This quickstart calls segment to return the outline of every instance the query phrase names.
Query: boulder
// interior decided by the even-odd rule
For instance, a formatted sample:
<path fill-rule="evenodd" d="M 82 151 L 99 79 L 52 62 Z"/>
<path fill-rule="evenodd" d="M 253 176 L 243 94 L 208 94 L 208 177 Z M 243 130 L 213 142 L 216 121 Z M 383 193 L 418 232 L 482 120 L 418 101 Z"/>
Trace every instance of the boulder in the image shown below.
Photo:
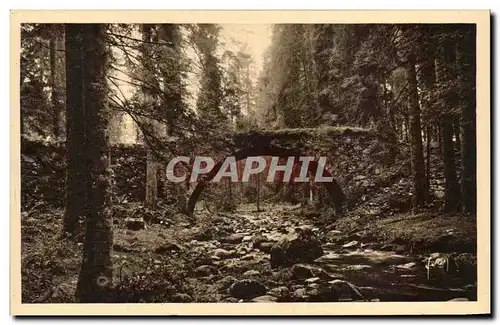
<path fill-rule="evenodd" d="M 278 242 L 272 247 L 270 252 L 271 266 L 275 267 L 292 265 L 296 263 L 312 262 L 323 255 L 323 250 L 319 241 L 314 236 L 314 235 L 308 232 L 300 232 L 287 236 Z"/>
<path fill-rule="evenodd" d="M 265 286 L 259 282 L 254 280 L 242 280 L 233 284 L 229 289 L 229 294 L 233 297 L 241 299 L 252 299 L 256 297 L 265 295 L 267 290 Z"/>
<path fill-rule="evenodd" d="M 338 279 L 334 279 L 336 280 L 329 281 L 330 289 L 337 294 L 339 298 L 346 298 L 355 300 L 359 300 L 368 301 L 361 292 L 358 287 L 347 281 Z"/>
<path fill-rule="evenodd" d="M 307 290 L 306 295 L 307 295 L 306 300 L 308 302 L 334 302 L 338 301 L 338 295 L 335 291 L 328 287 L 320 287 L 316 288 L 312 288 Z"/>
<path fill-rule="evenodd" d="M 219 292 L 223 292 L 227 291 L 229 287 L 233 284 L 239 280 L 236 277 L 232 276 L 227 276 L 216 282 L 215 286 Z"/>
<path fill-rule="evenodd" d="M 308 265 L 299 264 L 295 264 L 290 270 L 290 275 L 292 279 L 305 279 L 314 277 L 314 274 L 313 267 Z"/>

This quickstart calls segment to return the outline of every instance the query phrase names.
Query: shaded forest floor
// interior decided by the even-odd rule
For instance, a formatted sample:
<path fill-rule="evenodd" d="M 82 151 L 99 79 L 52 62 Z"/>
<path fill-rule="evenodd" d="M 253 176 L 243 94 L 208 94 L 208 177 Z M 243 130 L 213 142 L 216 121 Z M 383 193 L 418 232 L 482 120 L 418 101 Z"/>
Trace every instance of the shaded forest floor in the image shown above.
<path fill-rule="evenodd" d="M 265 204 L 258 213 L 253 205 L 242 205 L 233 213 L 199 214 L 197 225 L 191 227 L 183 215 L 166 217 L 160 212 L 143 211 L 147 218 L 146 229 L 134 231 L 126 228 L 125 218 L 138 204 L 115 206 L 113 260 L 116 287 L 110 295 L 112 302 L 160 302 L 317 301 L 417 301 L 463 299 L 476 300 L 476 225 L 474 219 L 464 216 L 449 216 L 427 211 L 397 213 L 381 189 L 380 194 L 362 203 L 338 220 L 330 219 L 311 209 L 299 206 Z M 22 215 L 22 282 L 24 302 L 72 302 L 81 262 L 82 240 L 60 239 L 63 210 L 44 209 L 40 207 Z"/>

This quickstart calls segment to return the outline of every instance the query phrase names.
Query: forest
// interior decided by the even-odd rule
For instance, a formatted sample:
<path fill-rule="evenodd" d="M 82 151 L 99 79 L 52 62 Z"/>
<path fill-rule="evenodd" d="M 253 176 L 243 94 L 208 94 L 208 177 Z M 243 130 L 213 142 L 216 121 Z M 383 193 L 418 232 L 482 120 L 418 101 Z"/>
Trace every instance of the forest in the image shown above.
<path fill-rule="evenodd" d="M 472 24 L 297 24 L 255 25 L 183 24 L 22 24 L 20 62 L 21 155 L 21 232 L 22 302 L 27 303 L 297 302 L 382 301 L 456 301 L 477 300 L 476 159 L 476 26 Z M 285 164 L 287 157 L 326 157 L 325 173 L 333 178 L 332 183 L 296 182 L 280 173 L 271 176 L 268 167 L 244 180 L 222 177 L 217 183 L 212 181 L 225 158 L 234 156 L 239 176 L 252 156 Z M 217 169 L 196 181 L 171 182 L 167 176 L 167 162 L 178 156 L 190 157 L 189 161 L 176 164 L 175 175 L 189 174 L 196 169 L 195 157 L 212 157 Z M 291 174 L 298 177 L 302 165 L 295 160 Z"/>

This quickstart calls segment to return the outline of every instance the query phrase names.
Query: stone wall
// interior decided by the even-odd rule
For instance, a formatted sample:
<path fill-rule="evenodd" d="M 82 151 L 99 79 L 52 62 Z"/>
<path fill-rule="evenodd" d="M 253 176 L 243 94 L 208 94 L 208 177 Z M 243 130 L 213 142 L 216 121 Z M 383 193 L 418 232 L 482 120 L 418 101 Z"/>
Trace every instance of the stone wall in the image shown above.
<path fill-rule="evenodd" d="M 21 197 L 23 206 L 33 204 L 42 200 L 54 206 L 64 206 L 66 172 L 65 149 L 64 145 L 59 143 L 46 143 L 38 141 L 23 140 L 21 142 Z M 143 201 L 145 194 L 144 184 L 146 168 L 146 153 L 145 148 L 137 145 L 114 145 L 111 149 L 111 163 L 113 178 L 113 200 Z"/>

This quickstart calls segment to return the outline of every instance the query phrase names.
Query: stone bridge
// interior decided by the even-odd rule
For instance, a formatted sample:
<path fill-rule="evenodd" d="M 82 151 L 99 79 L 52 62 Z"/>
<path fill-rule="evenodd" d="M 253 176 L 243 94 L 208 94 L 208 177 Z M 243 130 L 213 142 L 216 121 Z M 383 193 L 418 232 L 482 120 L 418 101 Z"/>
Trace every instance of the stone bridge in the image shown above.
<path fill-rule="evenodd" d="M 230 144 L 225 149 L 226 156 L 234 156 L 238 161 L 250 156 L 276 156 L 280 157 L 315 156 L 323 156 L 327 157 L 326 174 L 333 176 L 335 181 L 331 183 L 323 183 L 327 190 L 332 203 L 337 209 L 357 203 L 360 197 L 378 189 L 381 180 L 397 173 L 402 166 L 394 163 L 397 156 L 396 140 L 372 130 L 346 127 L 326 127 L 313 129 L 288 129 L 240 133 L 235 134 Z M 44 200 L 56 206 L 64 206 L 66 172 L 64 155 L 66 150 L 62 144 L 47 144 L 35 141 L 22 140 L 21 145 L 22 159 L 21 178 L 23 191 L 22 201 L 31 200 L 35 201 Z M 111 160 L 114 177 L 113 194 L 115 199 L 126 198 L 128 202 L 144 202 L 145 194 L 146 166 L 146 151 L 143 145 L 127 145 L 119 144 L 111 147 Z M 214 168 L 204 181 L 197 184 L 189 196 L 185 208 L 188 215 L 193 217 L 194 206 L 205 188 L 207 181 L 216 174 L 218 168 Z M 166 186 L 160 180 L 159 186 Z M 311 169 L 315 169 L 314 164 L 310 164 Z M 158 193 L 164 193 L 159 188 Z"/>
<path fill-rule="evenodd" d="M 239 133 L 235 134 L 232 148 L 228 148 L 232 151 L 228 156 L 234 156 L 237 162 L 251 156 L 274 156 L 278 157 L 327 156 L 326 175 L 335 177 L 332 182 L 322 183 L 327 190 L 329 198 L 337 213 L 341 212 L 350 199 L 354 199 L 357 185 L 369 187 L 371 176 L 382 174 L 386 169 L 393 167 L 393 163 L 397 154 L 395 138 L 367 129 L 344 127 L 325 127 L 321 128 L 301 129 L 288 129 Z M 218 172 L 224 160 L 223 158 L 196 186 L 190 196 L 186 206 L 186 214 L 192 218 L 196 203 L 207 184 Z M 312 162 L 309 166 L 309 171 L 314 172 L 317 167 L 317 162 Z"/>

